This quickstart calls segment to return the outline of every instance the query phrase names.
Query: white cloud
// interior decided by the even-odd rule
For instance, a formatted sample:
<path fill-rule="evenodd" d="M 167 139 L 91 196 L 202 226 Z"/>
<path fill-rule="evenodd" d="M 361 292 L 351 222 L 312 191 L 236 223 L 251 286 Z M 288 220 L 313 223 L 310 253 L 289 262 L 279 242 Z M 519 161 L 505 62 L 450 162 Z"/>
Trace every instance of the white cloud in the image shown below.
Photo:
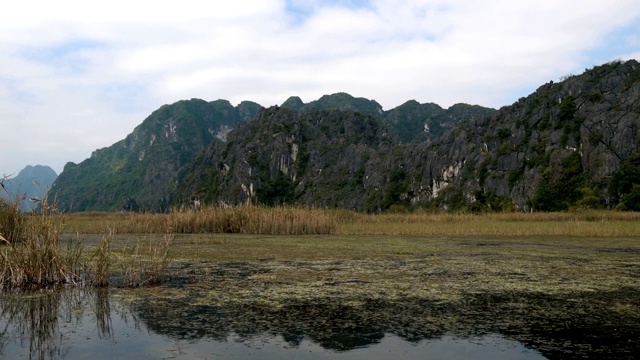
<path fill-rule="evenodd" d="M 299 95 L 307 102 L 329 93 L 343 91 L 377 100 L 387 109 L 411 99 L 448 106 L 459 101 L 497 107 L 508 104 L 548 81 L 598 64 L 594 59 L 639 58 L 637 25 L 640 15 L 640 3 L 634 0 L 600 1 L 582 0 L 522 2 L 503 0 L 482 1 L 460 0 L 371 1 L 249 0 L 239 2 L 183 1 L 128 1 L 94 2 L 62 0 L 56 2 L 27 0 L 4 5 L 0 20 L 0 142 L 16 155 L 0 157 L 0 171 L 15 172 L 30 163 L 47 163 L 60 170 L 66 161 L 81 161 L 97 148 L 107 146 L 122 138 L 160 105 L 186 98 L 253 100 L 267 106 L 282 103 L 289 95 Z M 607 36 L 615 31 L 620 41 L 614 45 Z"/>

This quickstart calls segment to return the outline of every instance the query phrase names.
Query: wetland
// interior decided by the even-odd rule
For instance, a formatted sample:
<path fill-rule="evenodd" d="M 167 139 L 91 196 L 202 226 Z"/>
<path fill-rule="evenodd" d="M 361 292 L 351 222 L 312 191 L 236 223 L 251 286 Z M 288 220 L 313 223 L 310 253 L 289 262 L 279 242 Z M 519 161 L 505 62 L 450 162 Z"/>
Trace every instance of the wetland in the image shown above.
<path fill-rule="evenodd" d="M 171 260 L 158 285 L 129 288 L 115 286 L 96 288 L 67 286 L 33 291 L 3 290 L 0 302 L 0 357 L 45 359 L 107 356 L 111 358 L 386 358 L 398 356 L 405 358 L 479 359 L 484 358 L 523 359 L 635 358 L 640 348 L 640 243 L 635 236 L 565 236 L 531 235 L 514 236 L 471 234 L 450 236 L 411 234 L 384 235 L 343 233 L 318 235 L 178 234 L 168 251 Z M 101 235 L 66 233 L 61 242 L 78 237 L 88 249 L 99 246 Z M 115 234 L 111 245 L 116 254 L 141 235 Z"/>

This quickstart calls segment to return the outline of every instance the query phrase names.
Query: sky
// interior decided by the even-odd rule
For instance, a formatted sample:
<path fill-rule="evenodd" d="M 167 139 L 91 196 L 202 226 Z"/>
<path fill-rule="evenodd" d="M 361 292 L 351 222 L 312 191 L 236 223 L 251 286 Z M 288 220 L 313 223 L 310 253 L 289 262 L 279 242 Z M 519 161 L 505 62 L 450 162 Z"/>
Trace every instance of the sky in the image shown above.
<path fill-rule="evenodd" d="M 367 0 L 264 0 L 216 1 L 211 0 L 151 1 L 21 0 L 3 4 L 0 20 L 0 175 L 14 176 L 27 165 L 49 165 L 59 174 L 67 162 L 82 162 L 96 149 L 106 147 L 124 138 L 159 106 L 197 97 L 209 101 L 225 98 L 235 105 L 247 99 L 265 106 L 278 105 L 294 94 L 309 103 L 325 94 L 341 92 L 378 101 L 386 111 L 413 99 L 422 103 L 434 102 L 446 108 L 460 102 L 497 108 L 510 104 L 548 82 L 614 60 L 640 59 L 640 0 L 548 0 L 526 1 L 500 0 Z"/>

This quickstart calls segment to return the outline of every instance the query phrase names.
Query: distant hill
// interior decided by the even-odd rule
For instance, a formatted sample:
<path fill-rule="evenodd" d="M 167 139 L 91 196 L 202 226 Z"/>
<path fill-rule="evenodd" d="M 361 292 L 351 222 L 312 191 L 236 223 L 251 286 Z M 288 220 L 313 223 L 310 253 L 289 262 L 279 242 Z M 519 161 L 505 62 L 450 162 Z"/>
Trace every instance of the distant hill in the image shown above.
<path fill-rule="evenodd" d="M 19 172 L 16 176 L 3 181 L 7 191 L 0 191 L 0 196 L 10 202 L 20 198 L 20 206 L 23 211 L 30 211 L 38 206 L 38 203 L 30 200 L 37 198 L 42 200 L 58 176 L 54 170 L 48 166 L 37 165 L 33 166 L 29 165 Z"/>

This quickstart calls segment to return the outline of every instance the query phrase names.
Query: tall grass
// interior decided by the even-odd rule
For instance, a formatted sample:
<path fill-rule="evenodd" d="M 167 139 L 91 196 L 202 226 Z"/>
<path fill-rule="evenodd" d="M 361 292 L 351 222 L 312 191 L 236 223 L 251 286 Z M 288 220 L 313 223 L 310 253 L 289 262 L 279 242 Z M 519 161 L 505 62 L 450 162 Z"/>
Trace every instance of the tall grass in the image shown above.
<path fill-rule="evenodd" d="M 42 212 L 29 214 L 15 213 L 20 230 L 11 236 L 12 241 L 2 241 L 5 245 L 0 247 L 0 288 L 23 287 L 30 287 L 34 288 L 67 284 L 98 286 L 106 286 L 110 283 L 113 254 L 111 247 L 114 232 L 104 235 L 94 251 L 87 254 L 81 241 L 72 239 L 65 244 L 60 244 L 61 223 L 60 218 L 52 214 L 45 198 L 42 202 Z M 131 252 L 125 251 L 124 260 L 120 262 L 123 266 L 123 278 L 136 280 L 127 280 L 121 285 L 128 286 L 139 286 L 158 282 L 169 261 L 167 255 L 171 241 L 160 243 L 151 243 L 143 250 L 136 245 Z M 12 213 L 3 217 L 9 218 L 15 214 Z M 13 211 L 12 207 L 7 211 Z"/>
<path fill-rule="evenodd" d="M 418 212 L 398 214 L 366 214 L 345 210 L 329 210 L 282 207 L 270 208 L 257 206 L 242 206 L 233 208 L 208 207 L 203 209 L 165 214 L 101 213 L 66 214 L 66 231 L 89 233 L 99 233 L 108 223 L 117 224 L 119 233 L 142 234 L 157 233 L 230 233 L 280 235 L 331 234 L 358 235 L 462 236 L 578 236 L 585 237 L 640 236 L 640 213 L 597 210 L 554 213 L 525 213 L 463 214 Z"/>
<path fill-rule="evenodd" d="M 357 214 L 341 224 L 340 233 L 347 235 L 399 235 L 422 236 L 559 236 L 582 237 L 629 237 L 640 236 L 640 213 L 594 210 L 592 211 L 553 213 L 502 213 L 477 215 L 471 214 L 460 214 L 442 213 L 432 214 L 424 213 L 371 215 Z"/>
<path fill-rule="evenodd" d="M 123 286 L 134 287 L 157 284 L 161 282 L 161 278 L 170 262 L 169 250 L 175 238 L 175 235 L 166 235 L 161 239 L 155 239 L 148 237 L 138 241 L 134 246 L 126 246 L 120 253 L 118 263 L 121 269 L 121 281 Z"/>
<path fill-rule="evenodd" d="M 85 213 L 65 215 L 64 220 L 66 231 L 88 233 L 100 233 L 105 226 L 116 224 L 119 233 L 139 234 L 158 233 L 231 233 L 277 235 L 335 234 L 338 230 L 340 222 L 336 213 L 319 209 L 310 209 L 291 207 L 271 207 L 251 206 L 247 205 L 230 208 L 208 207 L 199 210 L 177 211 L 167 214 L 107 213 Z"/>
<path fill-rule="evenodd" d="M 283 235 L 329 234 L 336 233 L 339 223 L 336 217 L 325 211 L 317 209 L 308 209 L 288 207 L 273 207 L 240 206 L 231 208 L 209 207 L 199 211 L 177 212 L 170 214 L 168 219 L 175 232 L 180 233 L 231 233 L 254 234 Z"/>
<path fill-rule="evenodd" d="M 69 246 L 66 251 L 61 251 L 59 244 L 60 226 L 46 210 L 39 214 L 19 215 L 22 224 L 20 228 L 21 234 L 13 237 L 8 247 L 0 249 L 0 285 L 19 286 L 43 286 L 67 283 L 77 281 L 77 275 L 72 270 L 80 268 L 81 247 L 75 246 Z M 46 209 L 46 199 L 42 207 Z"/>

